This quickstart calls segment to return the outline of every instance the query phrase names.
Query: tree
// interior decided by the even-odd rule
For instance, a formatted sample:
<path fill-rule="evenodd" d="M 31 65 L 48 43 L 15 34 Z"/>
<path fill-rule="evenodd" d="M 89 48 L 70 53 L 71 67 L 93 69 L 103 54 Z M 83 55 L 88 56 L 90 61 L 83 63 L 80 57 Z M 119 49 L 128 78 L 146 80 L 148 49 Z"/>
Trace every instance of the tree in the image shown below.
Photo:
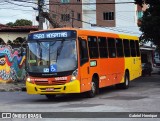
<path fill-rule="evenodd" d="M 32 26 L 32 21 L 23 19 L 19 19 L 21 20 L 16 20 L 16 23 L 15 21 L 14 26 Z"/>
<path fill-rule="evenodd" d="M 7 43 L 7 45 L 12 45 L 13 44 L 11 40 L 8 40 Z"/>
<path fill-rule="evenodd" d="M 0 38 L 0 45 L 5 45 L 6 44 L 2 38 Z"/>
<path fill-rule="evenodd" d="M 142 32 L 141 40 L 145 42 L 152 41 L 150 42 L 154 42 L 152 43 L 158 46 L 157 47 L 160 51 L 160 0 L 135 0 L 136 4 L 140 5 L 141 7 L 143 4 L 147 4 L 148 6 L 148 8 L 144 12 L 143 16 L 141 20 L 140 29 Z"/>
<path fill-rule="evenodd" d="M 11 27 L 15 25 L 14 24 L 13 22 L 10 22 L 6 24 L 6 25 Z"/>
<path fill-rule="evenodd" d="M 13 26 L 32 26 L 32 21 L 24 19 L 19 19 L 14 22 L 15 23 L 10 22 L 5 25 L 7 25 L 12 27 Z"/>

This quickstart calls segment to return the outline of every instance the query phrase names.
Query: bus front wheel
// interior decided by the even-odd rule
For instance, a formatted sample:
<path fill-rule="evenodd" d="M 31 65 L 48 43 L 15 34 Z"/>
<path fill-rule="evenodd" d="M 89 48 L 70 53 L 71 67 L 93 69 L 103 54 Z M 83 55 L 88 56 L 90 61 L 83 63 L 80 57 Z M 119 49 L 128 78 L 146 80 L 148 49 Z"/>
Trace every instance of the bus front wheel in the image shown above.
<path fill-rule="evenodd" d="M 97 82 L 95 78 L 93 78 L 91 84 L 91 90 L 86 93 L 88 95 L 86 96 L 90 98 L 95 97 L 95 96 L 98 91 L 98 86 Z"/>

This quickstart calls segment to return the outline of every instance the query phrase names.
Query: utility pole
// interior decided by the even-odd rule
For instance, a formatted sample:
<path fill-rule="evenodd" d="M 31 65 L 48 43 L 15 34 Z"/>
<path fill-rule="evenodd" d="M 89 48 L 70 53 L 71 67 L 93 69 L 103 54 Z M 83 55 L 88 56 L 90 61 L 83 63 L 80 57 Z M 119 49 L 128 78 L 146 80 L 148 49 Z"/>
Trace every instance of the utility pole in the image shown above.
<path fill-rule="evenodd" d="M 48 12 L 43 12 L 42 16 L 49 21 L 49 22 L 52 26 L 53 28 L 57 28 L 61 26 L 52 18 Z"/>
<path fill-rule="evenodd" d="M 38 13 L 39 11 L 38 15 L 39 13 L 38 17 L 39 25 L 38 29 L 41 30 L 43 30 L 44 17 L 42 16 L 43 12 L 43 10 L 44 0 L 38 0 Z"/>
<path fill-rule="evenodd" d="M 52 18 L 48 12 L 43 12 L 44 0 L 38 0 L 38 10 L 39 14 L 36 18 L 36 19 L 39 23 L 39 27 L 38 28 L 39 30 L 43 30 L 43 24 L 45 21 L 46 18 L 52 26 L 53 28 L 57 28 L 61 26 Z"/>

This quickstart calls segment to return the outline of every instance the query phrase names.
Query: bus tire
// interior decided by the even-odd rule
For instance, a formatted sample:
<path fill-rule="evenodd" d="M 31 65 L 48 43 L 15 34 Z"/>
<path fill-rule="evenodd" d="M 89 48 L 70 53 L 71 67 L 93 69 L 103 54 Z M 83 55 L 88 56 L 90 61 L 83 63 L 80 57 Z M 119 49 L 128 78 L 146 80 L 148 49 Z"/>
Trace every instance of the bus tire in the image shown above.
<path fill-rule="evenodd" d="M 96 93 L 97 95 L 98 89 L 98 84 L 95 78 L 93 78 L 91 84 L 91 90 L 86 93 L 88 98 L 92 98 L 95 97 Z"/>
<path fill-rule="evenodd" d="M 129 87 L 130 82 L 129 77 L 129 73 L 127 72 L 125 72 L 124 78 L 124 82 L 116 85 L 117 88 L 122 89 L 128 89 Z"/>
<path fill-rule="evenodd" d="M 48 100 L 53 101 L 51 100 L 55 100 L 56 95 L 48 94 L 44 95 L 46 96 Z"/>

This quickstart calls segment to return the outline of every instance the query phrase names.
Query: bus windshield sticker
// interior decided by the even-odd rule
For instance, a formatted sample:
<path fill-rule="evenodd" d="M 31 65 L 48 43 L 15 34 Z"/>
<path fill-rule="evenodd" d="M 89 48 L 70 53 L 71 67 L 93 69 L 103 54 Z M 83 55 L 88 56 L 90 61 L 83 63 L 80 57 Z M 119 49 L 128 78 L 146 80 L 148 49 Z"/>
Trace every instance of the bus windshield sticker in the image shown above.
<path fill-rule="evenodd" d="M 97 61 L 95 59 L 94 61 L 90 61 L 90 66 L 92 67 L 97 66 Z"/>
<path fill-rule="evenodd" d="M 36 60 L 28 60 L 28 63 L 36 63 Z"/>
<path fill-rule="evenodd" d="M 49 68 L 45 68 L 44 67 L 43 72 L 48 73 L 49 72 Z"/>
<path fill-rule="evenodd" d="M 53 72 L 57 72 L 57 65 L 54 64 L 50 66 L 50 71 Z"/>

